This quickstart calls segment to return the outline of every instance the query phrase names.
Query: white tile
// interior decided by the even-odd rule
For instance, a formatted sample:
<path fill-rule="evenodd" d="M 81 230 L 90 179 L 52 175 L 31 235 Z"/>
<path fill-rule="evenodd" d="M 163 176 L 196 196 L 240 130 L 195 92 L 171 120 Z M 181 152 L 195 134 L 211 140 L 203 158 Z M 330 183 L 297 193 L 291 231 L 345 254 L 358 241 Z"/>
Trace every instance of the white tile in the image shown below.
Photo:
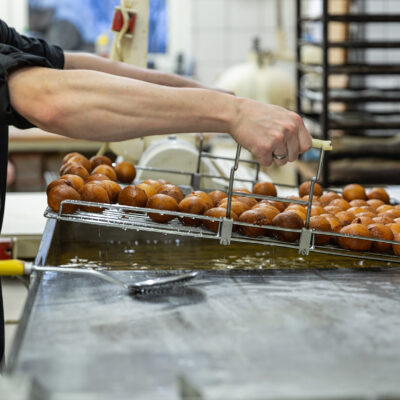
<path fill-rule="evenodd" d="M 297 22 L 296 19 L 296 4 L 295 0 L 278 0 L 282 2 L 282 24 L 284 28 L 291 27 L 295 27 Z"/>
<path fill-rule="evenodd" d="M 266 50 L 267 51 L 273 51 L 276 49 L 277 45 L 277 33 L 275 29 L 267 28 L 263 31 L 263 32 L 261 36 L 261 43 L 262 49 Z"/>
<path fill-rule="evenodd" d="M 221 65 L 215 64 L 198 64 L 196 68 L 196 78 L 201 82 L 208 85 L 213 85 L 217 79 L 218 76 L 223 72 L 225 68 Z"/>
<path fill-rule="evenodd" d="M 261 37 L 262 35 L 258 32 L 250 30 L 244 31 L 233 31 L 230 37 L 229 50 L 228 55 L 228 59 L 236 62 L 241 60 L 243 62 L 247 61 L 249 53 L 253 47 L 253 41 L 256 36 Z"/>
<path fill-rule="evenodd" d="M 259 25 L 260 7 L 260 0 L 231 0 L 231 15 L 230 26 L 233 28 L 250 28 Z"/>
<path fill-rule="evenodd" d="M 225 15 L 226 11 L 225 4 L 225 0 L 195 0 L 193 10 L 193 25 L 196 27 L 207 28 L 211 28 L 224 27 L 225 23 Z"/>
<path fill-rule="evenodd" d="M 269 27 L 275 27 L 277 24 L 277 18 L 276 1 L 278 0 L 263 0 L 265 1 L 260 1 L 259 8 L 259 15 L 258 17 L 259 21 L 259 25 L 264 28 Z"/>
<path fill-rule="evenodd" d="M 213 61 L 222 63 L 224 59 L 226 51 L 225 36 L 225 31 L 217 29 L 213 30 L 209 29 L 210 30 L 200 30 L 194 33 L 193 48 L 193 56 L 197 62 L 206 62 Z"/>

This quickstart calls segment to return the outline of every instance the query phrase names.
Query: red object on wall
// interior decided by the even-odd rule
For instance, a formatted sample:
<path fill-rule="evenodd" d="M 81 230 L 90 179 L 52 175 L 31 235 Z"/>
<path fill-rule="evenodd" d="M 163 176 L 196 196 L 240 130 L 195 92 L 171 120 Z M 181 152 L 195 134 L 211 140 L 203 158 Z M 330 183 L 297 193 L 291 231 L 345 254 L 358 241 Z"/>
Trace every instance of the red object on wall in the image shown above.
<path fill-rule="evenodd" d="M 131 35 L 133 32 L 135 27 L 136 19 L 136 14 L 132 14 L 130 20 L 128 31 Z"/>
<path fill-rule="evenodd" d="M 112 24 L 112 31 L 120 32 L 123 26 L 124 20 L 121 10 L 116 9 L 114 12 L 114 14 Z"/>
<path fill-rule="evenodd" d="M 0 238 L 0 260 L 7 260 L 12 258 L 12 239 L 6 238 Z"/>
<path fill-rule="evenodd" d="M 121 10 L 117 9 L 114 12 L 114 14 L 112 24 L 112 28 L 111 26 L 112 31 L 119 32 L 121 31 L 124 24 L 124 18 Z M 132 14 L 128 14 L 130 15 L 130 19 L 127 33 L 128 32 L 129 34 L 133 34 L 136 22 L 136 17 L 137 17 L 136 13 Z"/>

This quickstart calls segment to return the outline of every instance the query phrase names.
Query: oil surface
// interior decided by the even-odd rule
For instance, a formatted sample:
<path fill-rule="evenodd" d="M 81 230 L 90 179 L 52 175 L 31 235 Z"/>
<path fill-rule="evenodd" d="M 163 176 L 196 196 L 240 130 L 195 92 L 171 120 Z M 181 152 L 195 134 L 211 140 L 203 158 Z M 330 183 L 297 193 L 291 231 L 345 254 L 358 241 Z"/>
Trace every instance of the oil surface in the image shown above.
<path fill-rule="evenodd" d="M 78 266 L 85 265 L 101 269 L 136 269 L 144 270 L 151 269 L 215 269 L 308 269 L 384 267 L 391 264 L 388 263 L 313 253 L 307 256 L 302 256 L 298 254 L 297 250 L 263 245 L 235 243 L 228 246 L 221 246 L 217 240 L 204 240 L 182 241 L 178 239 L 166 239 L 164 240 L 150 240 L 126 242 L 107 242 L 103 243 L 83 242 L 63 243 L 57 255 L 49 258 L 48 264 L 71 266 Z"/>

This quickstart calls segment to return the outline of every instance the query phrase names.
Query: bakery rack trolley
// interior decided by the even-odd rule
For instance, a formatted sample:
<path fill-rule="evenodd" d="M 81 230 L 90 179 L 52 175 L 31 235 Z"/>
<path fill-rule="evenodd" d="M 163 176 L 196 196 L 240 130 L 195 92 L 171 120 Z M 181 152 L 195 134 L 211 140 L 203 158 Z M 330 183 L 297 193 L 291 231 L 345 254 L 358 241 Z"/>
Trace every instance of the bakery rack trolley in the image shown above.
<path fill-rule="evenodd" d="M 395 148 L 391 144 L 400 127 L 400 120 L 398 114 L 398 105 L 400 101 L 400 91 L 398 87 L 382 85 L 382 79 L 398 80 L 400 76 L 400 63 L 394 61 L 388 52 L 400 50 L 400 41 L 383 38 L 376 40 L 371 37 L 377 33 L 369 28 L 373 25 L 382 28 L 388 24 L 394 24 L 398 30 L 400 21 L 400 12 L 389 11 L 389 1 L 375 2 L 370 3 L 383 3 L 383 7 L 374 4 L 376 10 L 381 8 L 382 12 L 367 12 L 368 8 L 364 0 L 354 0 L 350 12 L 333 13 L 330 0 L 317 0 L 321 8 L 321 15 L 312 17 L 305 11 L 306 0 L 296 0 L 297 40 L 297 111 L 305 118 L 320 127 L 321 139 L 330 140 L 333 131 L 338 130 L 346 137 L 356 139 L 363 151 L 354 152 L 344 145 L 342 149 L 337 148 L 327 156 L 322 173 L 323 187 L 343 182 L 343 178 L 333 178 L 332 169 L 332 161 L 347 158 L 377 157 L 382 160 L 399 160 Z M 335 40 L 329 34 L 332 24 L 347 24 L 349 32 L 347 39 Z M 302 52 L 305 46 L 312 46 L 321 50 L 322 60 L 305 63 Z M 339 64 L 329 63 L 329 56 L 331 49 L 341 49 L 347 52 L 346 61 Z M 306 34 L 307 25 L 320 24 L 322 31 L 321 40 L 309 38 Z M 337 74 L 350 80 L 344 89 L 331 88 L 330 79 Z M 309 87 L 303 79 L 309 73 L 317 74 L 321 81 L 321 86 L 317 88 Z M 373 62 L 367 56 L 370 51 L 378 51 L 387 56 L 378 56 L 378 60 Z M 345 106 L 345 111 L 332 111 L 331 106 L 336 102 Z M 312 103 L 311 111 L 303 106 L 304 99 Z M 368 139 L 380 145 L 366 146 Z M 378 174 L 375 181 L 382 182 L 385 178 Z M 394 174 L 386 184 L 397 180 Z M 378 77 L 378 82 L 373 83 L 370 78 Z"/>
<path fill-rule="evenodd" d="M 257 182 L 260 169 L 259 165 L 255 160 L 240 159 L 241 145 L 237 146 L 235 158 L 224 157 L 223 160 L 229 160 L 233 162 L 229 178 L 200 173 L 201 158 L 219 158 L 203 150 L 203 140 L 200 141 L 197 170 L 192 173 L 169 170 L 161 170 L 145 167 L 138 167 L 145 170 L 191 175 L 192 187 L 182 187 L 184 192 L 201 189 L 200 184 L 202 178 L 226 179 L 228 186 L 228 194 L 227 213 L 224 218 L 218 218 L 171 211 L 125 206 L 117 204 L 109 204 L 88 202 L 72 200 L 64 200 L 61 204 L 59 212 L 55 213 L 48 207 L 45 212 L 45 217 L 65 221 L 96 225 L 100 227 L 116 227 L 125 230 L 148 231 L 155 232 L 163 235 L 186 236 L 204 239 L 212 239 L 219 240 L 220 244 L 225 246 L 235 242 L 258 244 L 296 249 L 299 254 L 306 256 L 313 252 L 336 256 L 340 256 L 391 263 L 400 263 L 400 257 L 387 253 L 363 252 L 357 252 L 344 249 L 331 245 L 315 245 L 315 235 L 341 236 L 350 238 L 394 244 L 398 242 L 337 233 L 316 230 L 309 228 L 312 201 L 315 183 L 320 179 L 325 153 L 332 149 L 330 142 L 313 139 L 313 147 L 319 149 L 319 157 L 317 174 L 311 180 L 309 201 L 304 201 L 279 197 L 250 194 L 234 191 L 235 182 L 247 182 L 253 185 Z M 259 200 L 264 199 L 307 206 L 305 225 L 302 229 L 292 229 L 269 225 L 260 226 L 233 220 L 229 218 L 233 196 L 252 197 Z M 301 236 L 297 242 L 289 243 L 265 236 L 261 237 L 248 237 L 234 231 L 234 225 L 277 230 L 292 232 L 296 232 Z M 182 224 L 179 219 L 183 217 L 218 222 L 220 227 L 216 233 L 199 226 L 190 226 Z M 253 180 L 241 179 L 235 179 L 235 175 L 240 163 L 251 164 L 254 168 L 255 175 Z M 97 206 L 104 210 L 100 213 L 95 213 L 79 210 L 73 214 L 67 214 L 62 211 L 65 204 L 75 204 L 81 206 Z M 167 223 L 161 223 L 155 222 L 149 217 L 149 213 L 167 214 L 178 217 Z M 279 186 L 288 186 L 294 189 L 293 185 L 276 185 Z"/>

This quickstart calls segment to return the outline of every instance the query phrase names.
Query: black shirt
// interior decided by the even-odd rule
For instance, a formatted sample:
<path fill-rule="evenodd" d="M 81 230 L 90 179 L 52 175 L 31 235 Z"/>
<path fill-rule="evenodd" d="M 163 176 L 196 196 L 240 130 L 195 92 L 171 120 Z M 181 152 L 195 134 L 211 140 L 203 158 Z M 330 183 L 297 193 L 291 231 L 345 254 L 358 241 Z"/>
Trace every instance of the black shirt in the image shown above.
<path fill-rule="evenodd" d="M 4 210 L 6 186 L 8 151 L 8 126 L 13 125 L 21 129 L 33 127 L 32 125 L 14 110 L 10 102 L 7 80 L 9 74 L 16 69 L 29 66 L 38 66 L 62 69 L 64 68 L 64 54 L 61 48 L 47 44 L 46 42 L 40 39 L 30 38 L 19 34 L 0 19 L 0 232 L 1 232 Z M 0 364 L 3 357 L 4 347 L 4 327 L 1 288 L 0 284 Z"/>

